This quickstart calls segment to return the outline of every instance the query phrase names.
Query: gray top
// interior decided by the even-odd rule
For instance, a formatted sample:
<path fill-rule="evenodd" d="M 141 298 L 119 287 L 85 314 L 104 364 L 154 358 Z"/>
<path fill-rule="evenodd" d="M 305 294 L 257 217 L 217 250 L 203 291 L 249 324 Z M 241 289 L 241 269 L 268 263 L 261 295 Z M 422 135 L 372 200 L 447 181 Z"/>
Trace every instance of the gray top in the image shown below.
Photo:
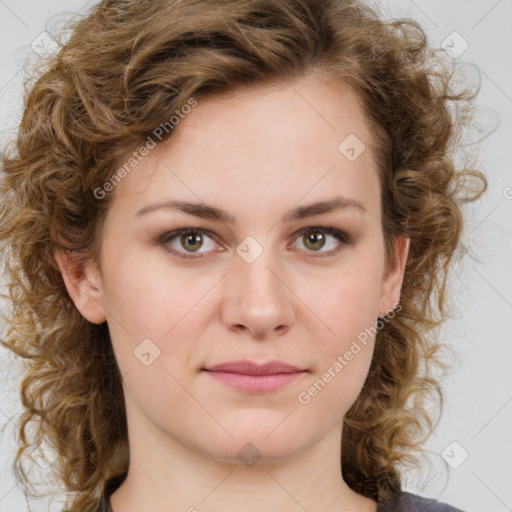
<path fill-rule="evenodd" d="M 404 492 L 400 495 L 394 496 L 390 502 L 385 505 L 380 503 L 377 509 L 377 512 L 464 512 L 448 504 L 440 502 L 434 499 L 424 497 L 406 492 Z M 112 510 L 106 509 L 110 512 Z"/>
<path fill-rule="evenodd" d="M 428 498 L 406 492 L 395 496 L 387 504 L 380 503 L 376 512 L 464 512 L 459 509 L 433 499 Z M 114 492 L 121 483 L 124 477 L 115 479 L 111 479 L 107 484 L 96 512 L 113 512 L 109 500 L 110 495 Z"/>

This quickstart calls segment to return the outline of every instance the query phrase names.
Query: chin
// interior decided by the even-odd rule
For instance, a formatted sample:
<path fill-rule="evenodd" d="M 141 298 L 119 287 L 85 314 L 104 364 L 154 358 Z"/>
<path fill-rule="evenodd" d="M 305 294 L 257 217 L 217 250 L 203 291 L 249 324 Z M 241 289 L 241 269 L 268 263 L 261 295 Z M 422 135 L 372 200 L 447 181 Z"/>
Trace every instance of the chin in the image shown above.
<path fill-rule="evenodd" d="M 284 428 L 284 423 L 277 427 L 278 423 L 274 422 L 271 428 L 261 426 L 260 428 L 246 426 L 240 429 L 232 427 L 227 430 L 233 433 L 233 438 L 227 434 L 220 439 L 212 440 L 206 448 L 210 456 L 220 461 L 247 465 L 249 467 L 251 463 L 256 464 L 268 464 L 285 462 L 315 443 L 315 439 L 304 437 L 305 432 L 302 428 L 300 432 L 292 432 L 289 424 L 288 428 Z"/>

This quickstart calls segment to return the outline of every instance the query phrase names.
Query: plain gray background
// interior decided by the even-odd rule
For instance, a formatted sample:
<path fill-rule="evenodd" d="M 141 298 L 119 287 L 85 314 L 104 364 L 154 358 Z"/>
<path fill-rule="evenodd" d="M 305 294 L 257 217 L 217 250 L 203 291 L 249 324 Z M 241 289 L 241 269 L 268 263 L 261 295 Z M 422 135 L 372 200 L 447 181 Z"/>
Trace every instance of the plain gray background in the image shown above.
<path fill-rule="evenodd" d="M 432 465 L 410 473 L 406 490 L 447 502 L 467 512 L 512 512 L 512 440 L 512 338 L 509 328 L 512 311 L 512 232 L 510 220 L 512 216 L 512 0 L 398 0 L 376 2 L 390 18 L 413 17 L 427 30 L 432 45 L 446 48 L 464 67 L 467 80 L 482 79 L 479 99 L 480 119 L 484 132 L 496 129 L 487 139 L 475 145 L 489 182 L 489 190 L 484 199 L 469 208 L 464 244 L 477 258 L 470 258 L 467 254 L 458 261 L 450 289 L 459 316 L 447 323 L 440 336 L 456 350 L 457 358 L 452 375 L 442 380 L 447 399 L 442 419 L 427 444 Z M 85 11 L 88 4 L 82 0 L 0 0 L 0 143 L 11 137 L 20 118 L 24 59 L 33 54 L 41 33 L 55 24 L 46 25 L 48 18 L 59 13 Z M 9 420 L 20 407 L 17 397 L 17 382 L 3 379 L 0 394 L 0 425 L 7 425 L 0 437 L 0 512 L 23 512 L 28 510 L 25 499 L 16 485 L 10 469 L 15 452 L 14 432 L 16 418 Z M 16 371 L 11 355 L 0 347 L 0 375 Z M 44 502 L 32 506 L 36 511 L 49 509 Z M 60 510 L 55 502 L 50 510 Z"/>

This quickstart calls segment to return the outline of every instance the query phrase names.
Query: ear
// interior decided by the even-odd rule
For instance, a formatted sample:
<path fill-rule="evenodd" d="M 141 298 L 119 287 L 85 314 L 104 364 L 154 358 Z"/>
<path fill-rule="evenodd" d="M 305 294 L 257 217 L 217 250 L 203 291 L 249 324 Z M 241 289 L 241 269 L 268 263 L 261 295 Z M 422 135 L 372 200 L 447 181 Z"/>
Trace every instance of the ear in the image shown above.
<path fill-rule="evenodd" d="M 68 292 L 76 307 L 80 312 L 84 318 L 93 323 L 100 324 L 106 321 L 106 315 L 102 304 L 103 302 L 102 283 L 100 273 L 97 267 L 93 262 L 89 261 L 79 264 L 76 263 L 76 254 L 69 251 L 57 250 L 54 255 L 58 265 Z"/>
<path fill-rule="evenodd" d="M 400 301 L 401 290 L 405 271 L 406 262 L 409 250 L 410 242 L 410 238 L 396 237 L 393 246 L 394 250 L 390 255 L 383 279 L 381 289 L 381 295 L 379 305 L 379 316 L 384 316 L 390 311 L 395 308 Z"/>

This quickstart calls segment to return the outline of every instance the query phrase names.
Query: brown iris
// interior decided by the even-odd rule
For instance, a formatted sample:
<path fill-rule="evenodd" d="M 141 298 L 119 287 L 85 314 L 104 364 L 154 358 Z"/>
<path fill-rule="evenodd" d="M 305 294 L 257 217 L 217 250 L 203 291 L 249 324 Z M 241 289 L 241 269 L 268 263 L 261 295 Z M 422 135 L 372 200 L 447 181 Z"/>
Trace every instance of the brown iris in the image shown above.
<path fill-rule="evenodd" d="M 181 242 L 184 248 L 193 252 L 197 251 L 201 246 L 203 241 L 201 233 L 188 233 L 181 236 Z M 197 244 L 199 240 L 199 246 Z M 194 241 L 196 245 L 194 247 Z"/>
<path fill-rule="evenodd" d="M 317 231 L 318 232 L 311 232 L 307 235 L 308 236 L 304 235 L 305 240 L 308 241 L 304 244 L 309 248 L 315 250 L 321 249 L 325 244 L 325 234 L 323 234 Z M 309 245 L 309 242 L 311 242 L 311 245 Z M 320 245 L 316 245 L 314 244 L 319 244 L 320 242 Z"/>

